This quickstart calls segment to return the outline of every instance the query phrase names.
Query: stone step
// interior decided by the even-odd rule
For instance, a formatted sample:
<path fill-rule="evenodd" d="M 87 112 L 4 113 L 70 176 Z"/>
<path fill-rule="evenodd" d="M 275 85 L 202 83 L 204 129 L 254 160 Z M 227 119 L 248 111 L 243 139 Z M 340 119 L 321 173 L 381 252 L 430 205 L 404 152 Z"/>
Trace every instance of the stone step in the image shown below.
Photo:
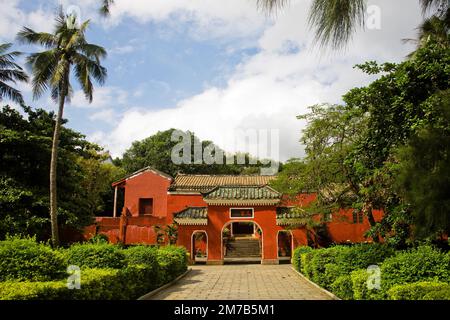
<path fill-rule="evenodd" d="M 261 258 L 261 248 L 259 239 L 249 238 L 244 238 L 246 239 L 241 239 L 230 241 L 228 245 L 229 245 L 226 256 L 228 258 Z"/>

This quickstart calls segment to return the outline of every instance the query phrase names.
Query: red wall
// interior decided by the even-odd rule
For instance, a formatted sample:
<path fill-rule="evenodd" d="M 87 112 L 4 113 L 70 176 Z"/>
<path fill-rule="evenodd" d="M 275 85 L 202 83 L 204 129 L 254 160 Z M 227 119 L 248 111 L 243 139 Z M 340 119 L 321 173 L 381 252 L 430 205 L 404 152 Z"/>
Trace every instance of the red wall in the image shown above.
<path fill-rule="evenodd" d="M 125 200 L 124 204 L 133 216 L 139 216 L 139 198 L 153 198 L 153 215 L 156 216 L 163 217 L 167 215 L 167 191 L 171 183 L 171 180 L 151 172 L 144 172 L 126 181 L 125 184 Z"/>

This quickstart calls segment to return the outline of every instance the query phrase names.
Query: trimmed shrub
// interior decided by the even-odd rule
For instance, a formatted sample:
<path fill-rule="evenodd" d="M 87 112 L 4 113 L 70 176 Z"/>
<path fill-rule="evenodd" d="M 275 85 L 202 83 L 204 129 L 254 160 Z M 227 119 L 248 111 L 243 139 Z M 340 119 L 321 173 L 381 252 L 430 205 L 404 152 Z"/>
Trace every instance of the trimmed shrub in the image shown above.
<path fill-rule="evenodd" d="M 161 268 L 158 262 L 158 250 L 156 247 L 144 246 L 134 246 L 122 251 L 125 254 L 126 260 L 129 266 L 134 265 L 142 265 L 144 266 L 153 272 L 152 280 L 151 278 L 150 281 L 157 284 L 163 283 L 164 280 Z"/>
<path fill-rule="evenodd" d="M 369 288 L 368 283 L 369 277 L 369 273 L 364 269 L 360 270 L 354 271 L 351 274 L 352 285 L 353 297 L 356 300 L 381 300 L 385 298 L 385 293 L 380 288 L 380 290 L 373 288 Z"/>
<path fill-rule="evenodd" d="M 187 250 L 183 247 L 167 246 L 165 247 L 161 247 L 157 252 L 157 259 L 160 267 L 162 271 L 162 278 L 165 283 L 169 282 L 173 280 L 187 270 Z"/>
<path fill-rule="evenodd" d="M 314 254 L 315 250 L 302 254 L 301 255 L 301 271 L 304 275 L 310 279 L 312 278 L 312 268 L 311 261 L 314 256 Z"/>
<path fill-rule="evenodd" d="M 66 271 L 67 265 L 63 255 L 57 251 L 52 250 L 49 246 L 37 243 L 34 238 L 23 239 L 15 237 L 0 242 L 0 281 L 16 280 L 21 281 L 48 281 L 57 279 L 61 279 L 66 276 Z"/>
<path fill-rule="evenodd" d="M 67 249 L 66 252 L 67 259 L 69 264 L 78 266 L 84 268 L 108 268 L 119 269 L 126 266 L 125 256 L 121 249 L 115 245 L 99 243 L 100 244 L 76 244 Z"/>
<path fill-rule="evenodd" d="M 330 264 L 334 264 L 336 260 L 338 255 L 343 251 L 348 250 L 348 247 L 336 246 L 331 248 L 315 250 L 313 251 L 313 255 L 310 261 L 310 267 L 308 267 L 309 271 L 311 274 L 311 280 L 317 284 L 323 287 L 328 287 L 336 279 L 331 279 L 330 276 L 333 272 L 336 276 L 340 275 L 337 268 L 334 268 L 326 274 L 326 266 Z"/>
<path fill-rule="evenodd" d="M 335 263 L 338 264 L 343 273 L 347 274 L 353 271 L 366 268 L 372 265 L 376 265 L 381 264 L 386 258 L 396 255 L 395 249 L 385 244 L 372 243 L 374 244 L 358 244 L 348 247 L 344 250 L 339 251 L 336 257 Z"/>
<path fill-rule="evenodd" d="M 415 249 L 400 253 L 393 257 L 387 259 L 381 264 L 382 280 L 382 286 L 386 291 L 393 286 L 397 284 L 403 284 L 426 281 L 439 282 L 449 282 L 450 278 L 450 262 L 443 253 L 436 249 L 429 246 L 422 246 Z"/>
<path fill-rule="evenodd" d="M 66 284 L 62 281 L 56 282 L 23 282 L 8 281 L 4 282 L 0 282 L 0 300 L 56 300 L 60 297 L 61 293 L 64 289 L 67 290 Z"/>
<path fill-rule="evenodd" d="M 353 290 L 352 279 L 350 275 L 344 275 L 337 277 L 335 281 L 331 284 L 331 290 L 335 295 L 344 300 L 352 300 L 353 298 Z"/>
<path fill-rule="evenodd" d="M 123 269 L 83 269 L 81 273 L 81 289 L 68 290 L 66 281 L 50 282 L 6 282 L 0 283 L 0 300 L 132 300 L 136 299 L 145 294 L 157 288 L 159 285 L 149 281 L 154 277 L 154 273 L 151 269 L 144 266 L 130 266 Z"/>
<path fill-rule="evenodd" d="M 418 282 L 414 283 L 400 285 L 395 285 L 388 290 L 388 295 L 389 299 L 396 300 L 450 300 L 450 284 L 446 283 L 438 282 Z"/>
<path fill-rule="evenodd" d="M 313 250 L 311 247 L 307 246 L 300 246 L 295 249 L 292 256 L 292 264 L 297 271 L 301 272 L 302 268 L 301 257 L 301 255 L 312 251 Z"/>

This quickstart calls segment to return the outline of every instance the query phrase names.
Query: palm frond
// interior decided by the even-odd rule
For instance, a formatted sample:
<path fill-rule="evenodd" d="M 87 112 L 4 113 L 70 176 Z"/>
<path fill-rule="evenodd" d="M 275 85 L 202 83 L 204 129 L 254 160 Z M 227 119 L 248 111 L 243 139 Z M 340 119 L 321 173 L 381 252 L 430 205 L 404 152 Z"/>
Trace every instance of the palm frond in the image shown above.
<path fill-rule="evenodd" d="M 7 84 L 9 82 L 15 84 L 19 81 L 22 82 L 28 82 L 28 76 L 19 65 L 15 62 L 15 58 L 22 53 L 16 51 L 12 52 L 7 51 L 12 47 L 12 43 L 6 43 L 4 44 L 0 44 L 0 100 L 6 97 L 15 102 L 23 105 L 24 101 L 20 91 L 14 88 Z"/>
<path fill-rule="evenodd" d="M 257 0 L 257 6 L 270 13 L 271 12 L 273 12 L 286 6 L 289 4 L 290 0 Z"/>
<path fill-rule="evenodd" d="M 420 0 L 420 3 L 422 8 L 423 14 L 427 13 L 431 10 L 435 10 L 435 14 L 442 15 L 450 8 L 450 1 L 446 0 Z"/>
<path fill-rule="evenodd" d="M 35 45 L 36 44 L 44 46 L 46 48 L 51 48 L 55 46 L 57 42 L 55 36 L 49 33 L 41 32 L 36 32 L 30 28 L 24 27 L 17 35 L 17 39 L 20 43 L 27 44 L 31 44 Z"/>
<path fill-rule="evenodd" d="M 114 0 L 101 0 L 101 6 L 99 11 L 102 16 L 109 16 L 110 14 L 110 9 L 113 4 L 114 4 Z"/>
<path fill-rule="evenodd" d="M 40 98 L 45 91 L 49 88 L 49 81 L 52 77 L 59 58 L 59 54 L 57 49 L 50 50 L 38 53 L 32 54 L 27 58 L 27 63 L 33 71 L 33 77 L 32 81 L 33 93 L 34 100 Z"/>
<path fill-rule="evenodd" d="M 21 105 L 25 105 L 23 98 L 23 97 L 20 91 L 8 85 L 2 81 L 0 81 L 0 101 L 2 101 L 3 97 L 5 97 L 12 101 L 13 101 Z"/>
<path fill-rule="evenodd" d="M 309 24 L 316 28 L 315 37 L 316 35 L 316 40 L 321 46 L 330 45 L 335 49 L 342 49 L 349 41 L 357 28 L 364 27 L 364 20 L 366 8 L 366 0 L 314 0 L 309 16 Z"/>

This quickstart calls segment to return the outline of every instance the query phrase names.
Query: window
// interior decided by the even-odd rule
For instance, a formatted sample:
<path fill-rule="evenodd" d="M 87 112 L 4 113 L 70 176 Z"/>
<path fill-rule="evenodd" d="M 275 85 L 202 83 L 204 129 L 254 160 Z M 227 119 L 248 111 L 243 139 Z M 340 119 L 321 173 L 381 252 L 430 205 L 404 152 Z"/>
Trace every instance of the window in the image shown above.
<path fill-rule="evenodd" d="M 139 215 L 152 215 L 153 213 L 153 199 L 149 198 L 141 198 L 139 201 Z"/>
<path fill-rule="evenodd" d="M 252 208 L 234 208 L 230 209 L 230 217 L 233 218 L 253 218 L 254 216 L 254 212 Z"/>
<path fill-rule="evenodd" d="M 363 223 L 364 216 L 362 212 L 354 211 L 353 212 L 353 223 L 358 224 L 358 223 L 361 224 Z"/>

